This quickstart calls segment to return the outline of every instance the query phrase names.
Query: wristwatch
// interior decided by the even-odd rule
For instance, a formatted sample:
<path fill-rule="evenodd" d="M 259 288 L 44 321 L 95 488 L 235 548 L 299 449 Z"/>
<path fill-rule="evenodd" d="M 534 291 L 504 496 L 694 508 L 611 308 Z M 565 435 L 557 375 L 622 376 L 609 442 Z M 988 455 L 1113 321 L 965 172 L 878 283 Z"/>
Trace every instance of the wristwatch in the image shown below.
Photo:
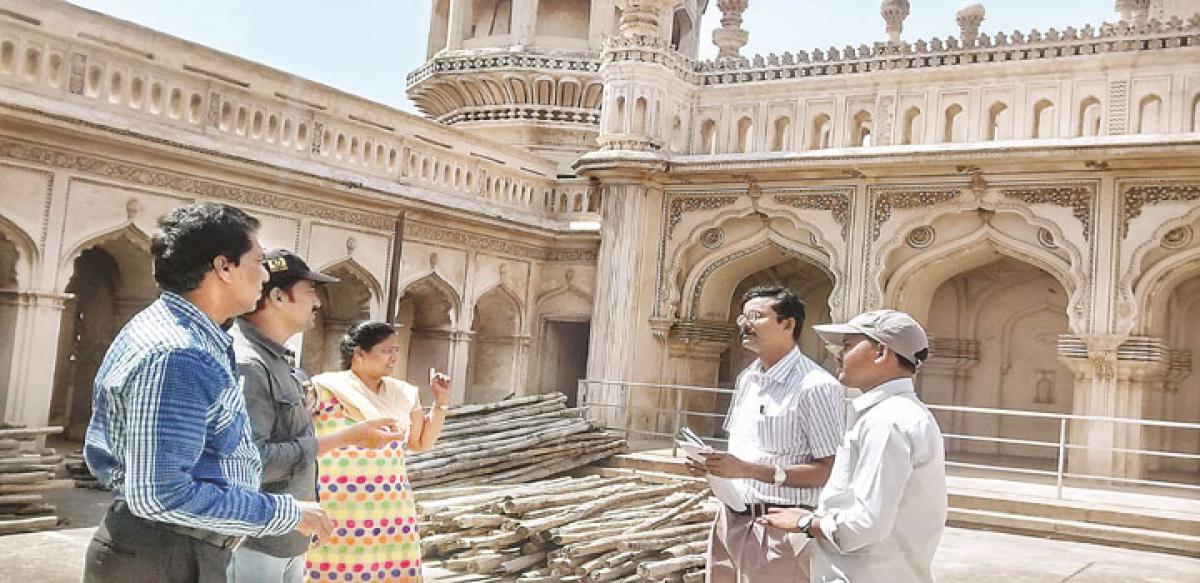
<path fill-rule="evenodd" d="M 777 464 L 774 468 L 773 481 L 773 485 L 778 486 L 782 486 L 786 480 L 786 472 L 783 466 Z"/>
<path fill-rule="evenodd" d="M 811 513 L 809 513 L 799 519 L 796 524 L 797 529 L 808 538 L 813 538 L 813 534 L 811 532 L 812 525 L 815 515 Z"/>

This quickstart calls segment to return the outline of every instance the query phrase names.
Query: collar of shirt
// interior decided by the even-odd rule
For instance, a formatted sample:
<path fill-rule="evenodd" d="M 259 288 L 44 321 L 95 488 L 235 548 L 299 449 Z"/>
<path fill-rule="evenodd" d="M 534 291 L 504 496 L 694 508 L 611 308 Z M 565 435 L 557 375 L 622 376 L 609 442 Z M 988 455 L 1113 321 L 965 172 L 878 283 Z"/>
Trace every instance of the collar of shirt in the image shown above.
<path fill-rule="evenodd" d="M 761 359 L 755 360 L 751 369 L 752 371 L 771 381 L 775 384 L 786 382 L 788 378 L 795 368 L 799 361 L 801 354 L 797 346 L 793 346 L 793 348 L 781 359 L 768 369 L 764 370 L 763 364 Z"/>
<path fill-rule="evenodd" d="M 203 336 L 202 340 L 210 342 L 221 352 L 227 352 L 231 350 L 233 341 L 232 337 L 213 320 L 194 304 L 182 296 L 171 292 L 165 291 L 161 293 L 161 298 L 171 311 L 187 319 L 199 333 Z"/>
<path fill-rule="evenodd" d="M 852 406 L 855 412 L 860 414 L 891 396 L 907 393 L 915 393 L 914 386 L 911 378 L 906 377 L 891 380 L 878 385 L 852 400 Z"/>
<path fill-rule="evenodd" d="M 239 332 L 249 341 L 265 349 L 275 357 L 288 361 L 293 357 L 293 351 L 267 337 L 253 324 L 239 317 L 234 323 Z"/>

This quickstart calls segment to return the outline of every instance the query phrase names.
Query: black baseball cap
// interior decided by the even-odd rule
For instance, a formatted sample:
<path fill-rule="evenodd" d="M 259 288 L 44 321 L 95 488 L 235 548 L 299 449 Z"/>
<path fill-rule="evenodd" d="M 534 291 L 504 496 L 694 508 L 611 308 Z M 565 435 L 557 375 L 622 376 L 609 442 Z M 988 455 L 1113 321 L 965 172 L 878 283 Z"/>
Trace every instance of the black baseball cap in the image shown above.
<path fill-rule="evenodd" d="M 275 249 L 264 254 L 263 264 L 269 274 L 268 287 L 277 283 L 291 280 L 304 279 L 323 284 L 328 283 L 338 283 L 340 279 L 311 270 L 305 262 L 296 254 L 286 249 Z"/>

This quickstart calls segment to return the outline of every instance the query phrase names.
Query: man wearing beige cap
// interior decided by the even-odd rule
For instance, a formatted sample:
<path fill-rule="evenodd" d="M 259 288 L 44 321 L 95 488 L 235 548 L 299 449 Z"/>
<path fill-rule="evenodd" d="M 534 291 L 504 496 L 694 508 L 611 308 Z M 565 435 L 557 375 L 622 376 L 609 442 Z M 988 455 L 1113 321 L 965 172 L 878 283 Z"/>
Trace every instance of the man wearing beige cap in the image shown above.
<path fill-rule="evenodd" d="M 922 327 L 907 314 L 892 310 L 876 310 L 859 315 L 844 324 L 814 326 L 839 361 L 839 382 L 865 391 L 851 402 L 853 422 L 837 452 L 832 472 L 813 513 L 796 510 L 772 510 L 762 522 L 789 531 L 799 531 L 815 539 L 817 546 L 811 565 L 812 582 L 932 582 L 931 564 L 945 525 L 947 506 L 942 435 L 935 418 L 915 394 L 912 377 L 928 355 L 928 339 Z"/>

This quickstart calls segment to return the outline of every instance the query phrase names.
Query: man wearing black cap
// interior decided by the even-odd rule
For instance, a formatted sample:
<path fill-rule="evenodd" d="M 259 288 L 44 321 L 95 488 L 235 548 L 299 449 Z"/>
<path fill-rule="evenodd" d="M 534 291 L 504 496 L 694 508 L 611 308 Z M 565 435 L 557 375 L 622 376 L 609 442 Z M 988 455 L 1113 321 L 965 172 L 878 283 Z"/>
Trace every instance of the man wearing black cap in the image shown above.
<path fill-rule="evenodd" d="M 269 276 L 254 311 L 236 320 L 231 330 L 238 372 L 243 378 L 243 390 L 252 429 L 252 438 L 259 451 L 263 464 L 262 491 L 272 493 L 290 494 L 299 500 L 316 500 L 316 459 L 319 453 L 347 445 L 376 447 L 402 437 L 390 427 L 395 420 L 384 419 L 361 423 L 334 435 L 317 439 L 309 409 L 308 376 L 295 364 L 294 353 L 283 344 L 290 336 L 312 329 L 321 304 L 319 286 L 337 282 L 336 278 L 311 270 L 300 257 L 286 250 L 275 250 L 264 255 L 263 264 Z M 249 540 L 234 553 L 229 570 L 229 581 L 236 582 L 279 581 L 286 583 L 299 583 L 305 579 L 304 555 L 310 544 L 309 538 L 296 533 Z"/>

